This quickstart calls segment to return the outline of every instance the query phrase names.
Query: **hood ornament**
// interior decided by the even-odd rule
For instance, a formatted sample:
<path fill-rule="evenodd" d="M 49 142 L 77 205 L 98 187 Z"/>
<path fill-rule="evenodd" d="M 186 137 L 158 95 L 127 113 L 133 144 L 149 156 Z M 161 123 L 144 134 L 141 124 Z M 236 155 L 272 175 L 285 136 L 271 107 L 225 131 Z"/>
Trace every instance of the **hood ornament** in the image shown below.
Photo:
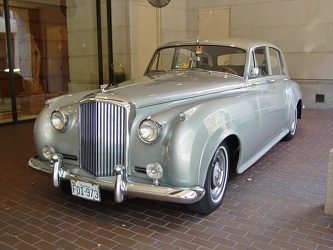
<path fill-rule="evenodd" d="M 100 87 L 101 91 L 102 89 L 102 93 L 105 93 L 107 88 L 111 85 L 111 83 L 107 83 L 105 84 L 101 84 Z"/>

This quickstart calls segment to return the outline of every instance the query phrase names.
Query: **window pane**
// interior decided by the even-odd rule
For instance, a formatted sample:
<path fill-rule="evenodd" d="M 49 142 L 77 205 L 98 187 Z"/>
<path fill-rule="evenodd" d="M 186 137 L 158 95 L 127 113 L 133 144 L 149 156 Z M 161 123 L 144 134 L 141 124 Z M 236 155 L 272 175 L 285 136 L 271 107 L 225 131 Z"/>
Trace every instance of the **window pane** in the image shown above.
<path fill-rule="evenodd" d="M 15 1 L 13 0 L 9 2 L 10 15 L 11 39 L 11 46 L 12 62 L 14 70 L 14 77 L 15 93 L 11 93 L 10 79 L 8 71 L 9 67 L 8 62 L 8 53 L 6 41 L 6 33 L 3 7 L 0 6 L 1 15 L 0 16 L 0 73 L 1 82 L 0 95 L 1 99 L 0 110 L 0 122 L 6 122 L 9 120 L 4 117 L 12 117 L 11 100 L 15 98 L 17 105 L 16 107 L 18 120 L 35 118 L 44 106 L 45 100 L 68 92 L 68 84 L 70 80 L 69 69 L 68 37 L 67 27 L 66 6 L 60 6 L 67 1 L 51 1 L 45 0 L 37 1 Z"/>
<path fill-rule="evenodd" d="M 190 45 L 186 46 L 176 46 L 159 50 L 154 56 L 153 62 L 148 70 L 182 70 L 195 69 L 216 71 L 243 76 L 246 58 L 246 51 L 242 49 L 233 47 L 209 45 L 203 46 Z"/>
<path fill-rule="evenodd" d="M 259 76 L 264 77 L 262 76 L 267 76 L 269 71 L 268 70 L 267 62 L 266 57 L 266 51 L 265 47 L 261 47 L 263 48 L 257 48 L 255 51 L 255 68 L 256 66 L 259 70 Z"/>
<path fill-rule="evenodd" d="M 4 14 L 4 10 L 3 6 L 0 6 L 0 123 L 10 122 L 13 121 L 12 111 L 12 107 L 11 90 L 9 69 L 8 58 L 7 40 L 6 35 L 5 23 Z M 22 85 L 21 76 L 18 74 L 14 74 L 14 83 L 16 86 L 16 93 L 22 92 Z M 14 60 L 14 54 L 15 48 L 14 44 L 15 38 L 15 33 L 11 33 L 9 37 L 10 37 L 11 41 L 11 50 L 13 51 L 12 56 L 12 63 Z M 10 13 L 11 19 L 14 21 L 13 13 Z M 21 107 L 18 103 L 17 108 Z"/>
<path fill-rule="evenodd" d="M 269 49 L 270 57 L 270 61 L 271 65 L 272 75 L 279 75 L 283 74 L 282 72 L 282 68 L 281 66 L 279 52 L 276 50 L 272 48 Z"/>

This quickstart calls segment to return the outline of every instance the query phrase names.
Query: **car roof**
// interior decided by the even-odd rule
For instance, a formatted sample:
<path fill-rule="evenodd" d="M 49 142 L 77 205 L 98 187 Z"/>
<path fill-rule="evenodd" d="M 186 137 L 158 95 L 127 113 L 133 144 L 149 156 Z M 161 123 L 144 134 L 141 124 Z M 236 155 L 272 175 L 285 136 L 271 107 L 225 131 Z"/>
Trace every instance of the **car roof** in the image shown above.
<path fill-rule="evenodd" d="M 264 46 L 268 46 L 278 48 L 278 47 L 268 42 L 266 42 L 258 40 L 247 39 L 239 38 L 224 38 L 226 39 L 216 40 L 199 40 L 198 42 L 194 40 L 190 40 L 178 41 L 170 42 L 160 46 L 160 48 L 174 46 L 198 45 L 203 45 L 201 46 L 208 45 L 227 46 L 238 47 L 243 48 L 247 50 L 251 48 L 252 47 Z"/>

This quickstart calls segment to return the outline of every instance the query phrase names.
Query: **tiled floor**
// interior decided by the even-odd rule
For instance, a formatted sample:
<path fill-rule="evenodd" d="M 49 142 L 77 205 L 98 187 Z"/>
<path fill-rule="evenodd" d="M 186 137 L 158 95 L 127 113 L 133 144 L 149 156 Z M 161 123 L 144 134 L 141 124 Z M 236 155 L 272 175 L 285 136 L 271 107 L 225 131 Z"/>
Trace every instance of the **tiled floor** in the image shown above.
<path fill-rule="evenodd" d="M 299 122 L 298 133 L 294 140 L 280 143 L 242 175 L 233 175 L 230 179 L 225 199 L 221 207 L 210 215 L 206 216 L 193 213 L 184 206 L 138 199 L 132 199 L 121 205 L 108 201 L 96 203 L 75 198 L 52 187 L 51 178 L 28 169 L 27 161 L 34 153 L 32 134 L 33 122 L 0 127 L 0 249 L 169 249 L 317 249 L 333 249 L 333 216 L 328 216 L 323 213 L 325 198 L 328 152 L 333 146 L 333 109 L 306 109 L 303 120 Z"/>

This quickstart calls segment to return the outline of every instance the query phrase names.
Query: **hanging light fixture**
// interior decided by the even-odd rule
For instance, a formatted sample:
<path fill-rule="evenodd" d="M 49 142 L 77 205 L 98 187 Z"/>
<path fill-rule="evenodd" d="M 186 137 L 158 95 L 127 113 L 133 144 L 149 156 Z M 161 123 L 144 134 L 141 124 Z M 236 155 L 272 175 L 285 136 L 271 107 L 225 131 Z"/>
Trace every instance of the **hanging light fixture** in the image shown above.
<path fill-rule="evenodd" d="M 161 8 L 164 7 L 169 4 L 171 0 L 148 0 L 149 3 L 153 6 L 157 8 Z"/>

